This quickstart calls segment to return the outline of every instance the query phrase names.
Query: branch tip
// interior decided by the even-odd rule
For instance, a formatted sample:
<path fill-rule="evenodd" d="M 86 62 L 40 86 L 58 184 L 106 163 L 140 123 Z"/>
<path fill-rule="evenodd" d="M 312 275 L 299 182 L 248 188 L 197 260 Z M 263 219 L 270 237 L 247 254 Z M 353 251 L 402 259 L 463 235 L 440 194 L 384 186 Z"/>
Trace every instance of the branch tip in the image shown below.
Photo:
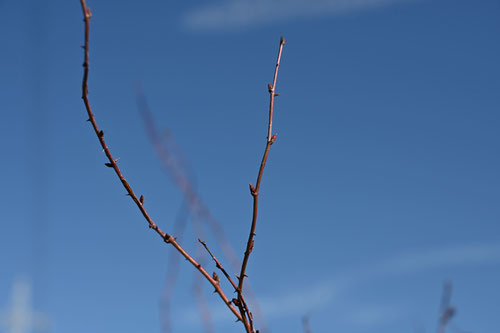
<path fill-rule="evenodd" d="M 285 43 L 285 39 L 282 35 L 280 38 L 280 45 L 284 45 Z"/>

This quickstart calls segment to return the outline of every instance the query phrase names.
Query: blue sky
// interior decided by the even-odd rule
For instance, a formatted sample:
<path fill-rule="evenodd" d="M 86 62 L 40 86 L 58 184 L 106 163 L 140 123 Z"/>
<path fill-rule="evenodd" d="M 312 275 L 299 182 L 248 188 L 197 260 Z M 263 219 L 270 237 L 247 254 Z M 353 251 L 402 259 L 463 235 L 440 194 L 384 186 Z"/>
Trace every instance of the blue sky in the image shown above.
<path fill-rule="evenodd" d="M 96 117 L 129 183 L 146 198 L 146 206 L 157 223 L 171 234 L 182 203 L 181 193 L 163 169 L 149 141 L 136 104 L 135 85 L 141 84 L 159 130 L 171 133 L 197 191 L 222 226 L 238 256 L 243 254 L 251 217 L 251 200 L 247 183 L 254 182 L 265 143 L 268 97 L 266 84 L 271 81 L 280 36 L 287 38 L 278 80 L 274 130 L 279 136 L 272 148 L 262 184 L 256 242 L 247 273 L 270 332 L 302 332 L 301 317 L 308 315 L 312 332 L 431 332 L 435 330 L 443 283 L 449 279 L 453 284 L 452 304 L 458 309 L 452 325 L 467 332 L 489 332 L 499 327 L 500 295 L 500 158 L 499 154 L 500 8 L 499 1 L 427 0 L 224 0 L 211 2 L 87 1 L 92 11 L 90 97 Z M 159 305 L 166 278 L 172 273 L 171 249 L 152 233 L 109 168 L 89 126 L 81 99 L 83 25 L 79 1 L 0 0 L 2 121 L 0 125 L 2 191 L 0 246 L 0 324 L 4 324 L 15 285 L 25 280 L 32 286 L 33 308 L 50 323 L 50 332 L 161 332 Z M 200 318 L 193 293 L 194 269 L 181 260 L 179 280 L 171 303 L 174 332 L 201 332 Z M 217 332 L 236 332 L 240 329 L 205 283 L 205 293 Z M 193 224 L 188 225 L 181 243 L 194 253 L 199 251 Z M 218 256 L 223 257 L 209 228 L 204 238 Z"/>

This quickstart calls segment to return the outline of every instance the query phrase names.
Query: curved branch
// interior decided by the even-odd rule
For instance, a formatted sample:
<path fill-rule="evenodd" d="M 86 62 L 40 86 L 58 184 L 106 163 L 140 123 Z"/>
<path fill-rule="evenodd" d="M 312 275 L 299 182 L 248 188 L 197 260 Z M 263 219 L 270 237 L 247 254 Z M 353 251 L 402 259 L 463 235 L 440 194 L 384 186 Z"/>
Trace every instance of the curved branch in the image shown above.
<path fill-rule="evenodd" d="M 282 50 L 286 40 L 281 36 L 279 49 L 274 74 L 273 83 L 268 85 L 268 90 L 270 95 L 269 114 L 268 133 L 266 145 L 263 157 L 260 166 L 255 187 L 250 184 L 250 190 L 253 197 L 253 213 L 251 227 L 249 236 L 246 247 L 239 277 L 238 292 L 240 296 L 242 293 L 247 264 L 254 245 L 254 240 L 258 209 L 258 201 L 260 186 L 264 169 L 266 164 L 271 145 L 275 142 L 277 135 L 275 134 L 271 137 L 274 106 L 274 99 L 278 94 L 275 93 L 277 80 L 278 71 L 281 59 Z"/>
<path fill-rule="evenodd" d="M 184 250 L 174 237 L 163 231 L 158 227 L 149 215 L 143 204 L 143 197 L 138 198 L 124 177 L 109 149 L 104 139 L 104 132 L 99 129 L 90 105 L 88 97 L 88 84 L 87 84 L 89 72 L 89 36 L 90 20 L 92 15 L 90 10 L 87 6 L 85 0 L 80 0 L 85 22 L 85 43 L 83 47 L 84 51 L 84 63 L 83 65 L 84 71 L 82 83 L 82 96 L 89 119 L 88 120 L 91 124 L 103 150 L 109 162 L 104 165 L 113 169 L 129 195 L 137 206 L 148 223 L 150 228 L 154 230 L 165 242 L 170 244 L 187 260 L 205 277 L 214 288 L 226 305 L 240 322 L 243 319 L 237 309 L 233 306 L 231 302 L 220 287 L 218 282 L 192 257 Z"/>

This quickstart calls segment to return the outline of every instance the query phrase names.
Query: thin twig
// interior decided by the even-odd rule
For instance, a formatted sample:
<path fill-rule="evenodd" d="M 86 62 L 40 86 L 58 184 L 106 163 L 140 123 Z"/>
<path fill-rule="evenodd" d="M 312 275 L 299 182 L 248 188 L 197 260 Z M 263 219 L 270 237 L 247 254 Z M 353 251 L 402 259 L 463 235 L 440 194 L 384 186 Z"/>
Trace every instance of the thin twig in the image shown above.
<path fill-rule="evenodd" d="M 217 258 L 216 258 L 208 247 L 206 243 L 200 239 L 197 240 L 203 245 L 203 246 L 216 264 L 216 266 L 223 274 L 233 287 L 236 292 L 238 291 L 238 288 L 236 284 Z M 240 310 L 240 314 L 243 316 L 247 315 L 249 319 L 251 318 L 251 315 L 248 315 L 249 314 L 249 310 L 247 304 L 242 294 L 239 300 L 238 305 L 238 306 Z M 251 328 L 251 329 L 253 333 L 253 321 L 254 320 L 249 320 L 249 324 Z M 216 276 L 215 274 L 214 272 L 214 276 Z"/>
<path fill-rule="evenodd" d="M 205 241 L 203 241 L 200 239 L 197 240 L 202 244 L 213 260 L 216 264 L 216 266 L 224 275 L 231 284 L 236 292 L 238 289 L 237 285 L 235 284 L 233 280 L 227 272 L 222 265 L 214 255 L 208 247 Z"/>
<path fill-rule="evenodd" d="M 303 329 L 304 329 L 304 333 L 312 333 L 312 332 L 309 325 L 309 320 L 308 316 L 304 316 L 302 319 Z"/>
<path fill-rule="evenodd" d="M 180 262 L 181 257 L 174 251 L 170 251 L 168 261 L 168 272 L 166 276 L 163 290 L 160 303 L 160 310 L 161 328 L 163 333 L 168 333 L 172 332 L 170 306 L 179 274 Z M 186 201 L 184 200 L 178 211 L 173 228 L 176 235 L 178 235 L 178 239 L 182 239 L 187 224 L 188 214 L 189 216 Z"/>
<path fill-rule="evenodd" d="M 445 333 L 446 327 L 449 322 L 456 312 L 456 309 L 450 305 L 451 296 L 452 292 L 452 284 L 450 281 L 446 281 L 443 287 L 443 290 L 440 308 L 440 316 L 438 321 L 437 332 L 440 333 Z"/>
<path fill-rule="evenodd" d="M 217 281 L 214 280 L 207 271 L 178 244 L 175 238 L 161 230 L 155 223 L 149 215 L 143 204 L 143 198 L 138 198 L 122 174 L 106 143 L 104 139 L 104 132 L 100 130 L 97 124 L 88 99 L 88 84 L 87 84 L 89 72 L 89 36 L 90 20 L 92 15 L 90 10 L 87 6 L 85 0 L 80 0 L 84 17 L 85 27 L 84 62 L 84 73 L 82 83 L 82 96 L 89 118 L 95 133 L 98 138 L 102 148 L 109 162 L 105 165 L 113 169 L 129 195 L 135 203 L 148 223 L 150 228 L 154 230 L 165 242 L 170 244 L 187 260 L 210 282 L 226 305 L 236 317 L 239 321 L 243 319 L 237 309 L 231 303 L 220 287 Z"/>
<path fill-rule="evenodd" d="M 275 134 L 271 137 L 274 106 L 274 99 L 276 95 L 276 87 L 278 71 L 281 59 L 282 52 L 285 41 L 281 36 L 279 50 L 277 58 L 273 81 L 272 85 L 268 83 L 268 90 L 270 95 L 269 114 L 268 132 L 266 145 L 263 157 L 260 166 L 255 187 L 250 184 L 250 190 L 253 197 L 253 213 L 251 227 L 246 247 L 239 277 L 238 292 L 241 297 L 242 293 L 247 264 L 254 245 L 254 240 L 258 208 L 258 201 L 260 186 L 264 169 L 268 156 L 271 145 L 275 142 L 277 135 Z"/>
<path fill-rule="evenodd" d="M 147 133 L 154 148 L 166 172 L 182 192 L 188 204 L 193 217 L 205 221 L 212 230 L 216 238 L 218 244 L 224 255 L 229 261 L 234 270 L 239 269 L 241 265 L 219 222 L 216 220 L 195 189 L 192 181 L 186 174 L 186 165 L 180 167 L 177 162 L 179 160 L 172 151 L 171 146 L 176 148 L 171 136 L 165 137 L 161 136 L 156 126 L 145 96 L 139 84 L 136 88 L 137 104 L 141 115 L 144 121 Z M 266 325 L 257 300 L 252 291 L 251 287 L 248 283 L 245 294 L 252 300 L 253 307 L 258 316 L 262 332 L 267 332 Z M 239 310 L 243 317 L 246 312 L 242 313 L 241 309 L 247 309 L 246 303 L 243 298 L 241 301 L 243 307 Z M 251 330 L 253 327 L 253 321 L 249 319 L 249 323 Z M 168 140 L 169 145 L 167 146 L 165 140 Z"/>
<path fill-rule="evenodd" d="M 179 166 L 175 162 L 179 160 L 167 148 L 162 137 L 157 129 L 151 112 L 146 99 L 142 90 L 137 87 L 137 104 L 141 115 L 145 123 L 146 131 L 155 150 L 166 171 L 171 177 L 177 187 L 181 190 L 189 205 L 189 209 L 202 220 L 207 222 L 213 231 L 219 246 L 222 249 L 224 256 L 228 258 L 234 269 L 239 269 L 240 263 L 219 222 L 213 216 L 209 209 L 204 203 L 192 184 L 193 182 L 186 176 L 185 167 Z M 172 137 L 167 137 L 169 144 L 174 145 Z"/>
<path fill-rule="evenodd" d="M 193 278 L 193 293 L 196 299 L 200 316 L 202 320 L 202 325 L 205 333 L 215 333 L 213 325 L 211 312 L 204 294 L 202 284 L 202 277 L 194 271 Z M 205 237 L 205 233 L 202 224 L 196 216 L 193 219 L 194 231 L 195 235 L 201 235 L 201 237 Z M 206 266 L 207 257 L 205 252 L 198 246 L 196 252 L 197 250 L 197 257 L 198 261 L 204 266 Z M 212 277 L 217 281 L 217 277 L 213 275 Z"/>

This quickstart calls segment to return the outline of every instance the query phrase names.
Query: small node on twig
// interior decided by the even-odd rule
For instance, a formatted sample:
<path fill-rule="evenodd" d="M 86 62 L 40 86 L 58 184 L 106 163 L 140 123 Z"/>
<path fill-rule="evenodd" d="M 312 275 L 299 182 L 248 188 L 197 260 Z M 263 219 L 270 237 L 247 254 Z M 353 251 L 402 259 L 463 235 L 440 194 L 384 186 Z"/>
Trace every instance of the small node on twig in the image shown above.
<path fill-rule="evenodd" d="M 272 93 L 274 89 L 273 88 L 272 84 L 270 83 L 268 83 L 268 92 L 271 93 Z"/>
<path fill-rule="evenodd" d="M 249 252 L 250 254 L 253 250 L 254 245 L 254 241 L 252 238 L 252 240 L 249 247 Z"/>
<path fill-rule="evenodd" d="M 98 134 L 98 135 L 101 139 L 104 135 L 104 134 L 103 130 L 100 130 Z"/>
<path fill-rule="evenodd" d="M 277 134 L 275 134 L 271 137 L 270 142 L 271 146 L 276 140 L 277 138 Z"/>
<path fill-rule="evenodd" d="M 255 187 L 251 184 L 249 184 L 250 191 L 253 196 L 257 195 L 256 194 L 256 190 Z"/>
<path fill-rule="evenodd" d="M 92 14 L 90 8 L 87 8 L 86 11 L 86 18 L 90 19 L 92 16 Z"/>
<path fill-rule="evenodd" d="M 113 168 L 113 163 L 105 163 L 105 166 L 112 168 Z M 120 158 L 118 158 L 114 160 L 115 164 Z"/>
<path fill-rule="evenodd" d="M 141 204 L 145 204 L 144 203 L 145 200 L 143 195 L 141 195 L 139 200 Z"/>
<path fill-rule="evenodd" d="M 232 299 L 232 303 L 239 307 L 240 303 L 240 301 L 238 299 L 234 298 Z"/>
<path fill-rule="evenodd" d="M 217 272 L 213 272 L 213 278 L 218 284 L 220 281 L 220 279 L 216 273 Z"/>

